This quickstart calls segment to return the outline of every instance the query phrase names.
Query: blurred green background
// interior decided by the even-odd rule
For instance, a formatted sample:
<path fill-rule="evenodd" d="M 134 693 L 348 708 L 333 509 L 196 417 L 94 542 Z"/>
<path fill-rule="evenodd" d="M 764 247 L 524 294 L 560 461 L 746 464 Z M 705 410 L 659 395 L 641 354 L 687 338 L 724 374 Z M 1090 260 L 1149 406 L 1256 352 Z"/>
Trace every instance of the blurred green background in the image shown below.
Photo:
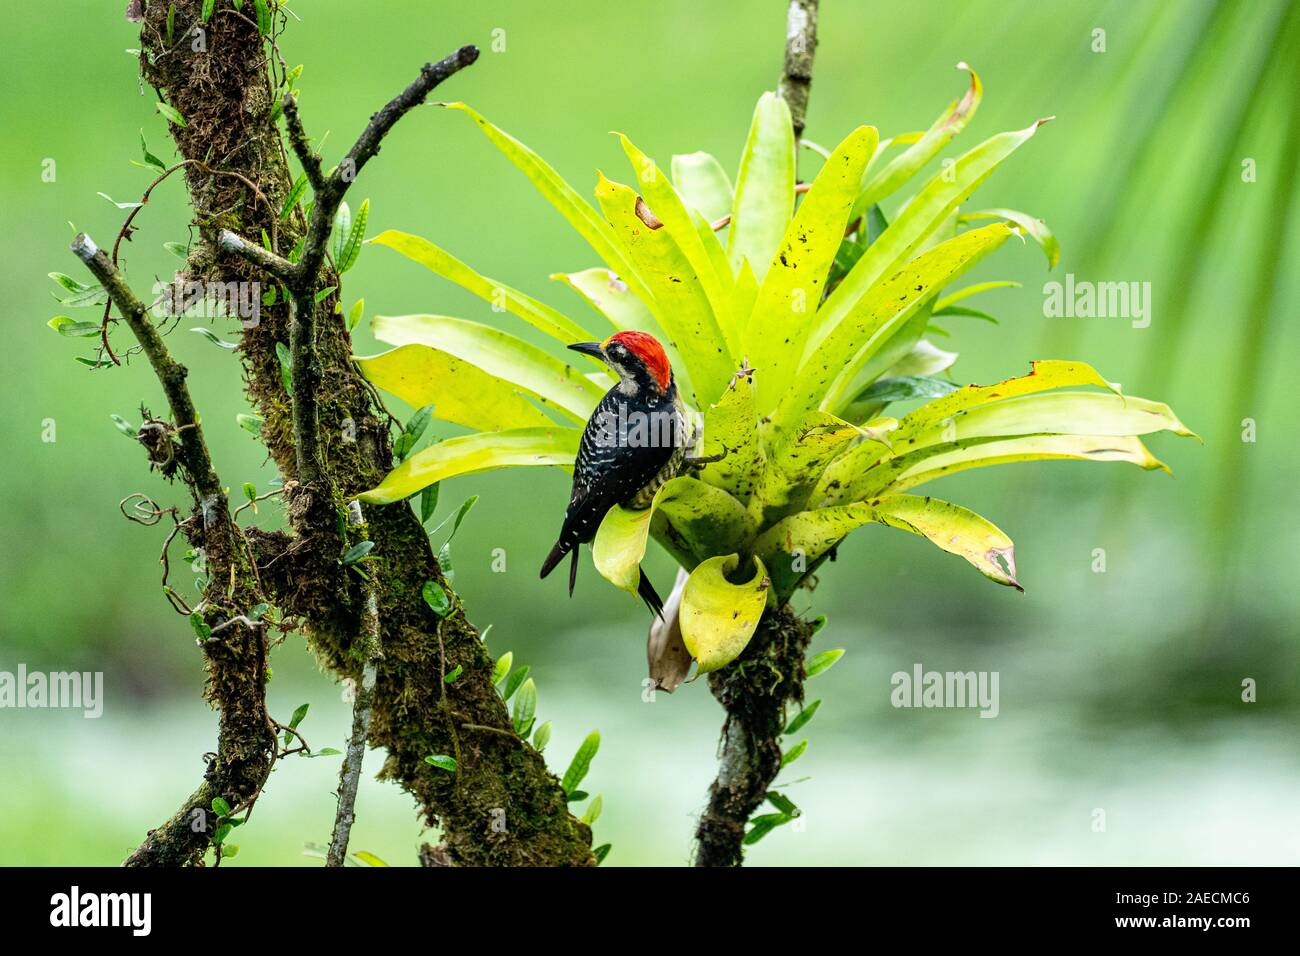
<path fill-rule="evenodd" d="M 1045 218 L 1062 241 L 1062 262 L 1050 276 L 1035 246 L 1006 246 L 977 276 L 1024 282 L 983 300 L 1002 325 L 950 320 L 957 381 L 990 382 L 1027 371 L 1030 358 L 1083 358 L 1132 393 L 1168 401 L 1205 443 L 1157 434 L 1150 444 L 1177 477 L 1112 464 L 1054 463 L 964 473 L 935 492 L 984 513 L 1015 538 L 1024 596 L 993 585 L 924 541 L 874 525 L 854 535 L 798 607 L 829 616 L 814 648 L 846 647 L 844 661 L 808 686 L 821 705 L 805 756 L 783 776 L 806 815 L 750 851 L 752 864 L 963 863 L 1294 863 L 1300 853 L 1297 612 L 1296 387 L 1281 358 L 1296 351 L 1296 220 L 1287 126 L 1297 120 L 1294 16 L 1285 3 L 1028 2 L 949 0 L 895 4 L 824 0 L 807 136 L 828 146 L 863 121 L 887 135 L 926 127 L 966 83 L 952 65 L 969 60 L 988 87 L 980 113 L 947 154 L 1045 115 L 1058 117 L 978 191 L 969 208 L 1012 206 Z M 0 62 L 5 142 L 0 154 L 0 274 L 6 306 L 0 576 L 0 669 L 104 671 L 107 701 L 98 721 L 67 711 L 0 710 L 0 864 L 116 863 L 191 790 L 215 741 L 215 716 L 200 699 L 203 670 L 190 627 L 161 598 L 157 558 L 164 531 L 123 521 L 116 503 L 134 491 L 181 503 L 108 418 L 164 404 L 143 364 L 93 373 L 72 360 L 90 346 L 52 333 L 51 269 L 86 278 L 68 251 L 72 224 L 107 242 L 125 215 L 95 193 L 135 200 L 152 175 L 133 166 L 142 128 L 155 154 L 172 156 L 151 90 L 142 95 L 122 4 L 66 0 L 28 19 Z M 468 102 L 533 147 L 585 193 L 599 170 L 628 179 L 615 128 L 655 157 L 704 148 L 734 168 L 756 97 L 778 77 L 786 11 L 781 0 L 437 4 L 301 2 L 283 44 L 288 62 L 307 65 L 299 83 L 306 122 L 332 158 L 422 63 L 466 42 L 485 48 L 479 63 L 439 92 Z M 712 770 L 721 712 L 701 683 L 643 702 L 645 612 L 583 565 L 577 600 L 535 574 L 561 518 L 569 479 L 549 470 L 469 476 L 444 484 L 440 514 L 481 495 L 455 542 L 456 585 L 496 654 L 510 649 L 539 682 L 539 718 L 556 724 L 548 755 L 560 771 L 591 728 L 605 741 L 587 783 L 605 798 L 596 841 L 614 843 L 607 865 L 684 864 Z M 595 265 L 595 257 L 463 117 L 428 106 L 403 121 L 353 191 L 372 200 L 370 232 L 392 227 L 424 234 L 480 269 L 584 318 L 582 304 L 547 275 Z M 230 865 L 311 864 L 302 846 L 328 839 L 339 758 L 284 761 L 275 772 Z M 221 475 L 233 487 L 274 477 L 257 443 L 233 421 L 245 409 L 237 360 L 182 325 L 170 345 L 186 364 Z M 370 312 L 431 311 L 511 324 L 479 301 L 383 249 L 367 248 L 346 281 L 345 301 L 364 295 Z M 294 635 L 274 653 L 270 703 L 279 718 L 310 701 L 304 732 L 315 747 L 343 745 L 349 708 Z M 1001 716 L 983 721 L 971 710 L 893 710 L 889 676 L 918 662 L 937 670 L 998 670 Z M 1042 283 L 1070 272 L 1079 279 L 1152 282 L 1152 321 L 1044 318 Z M 367 778 L 351 846 L 409 866 L 423 837 L 408 797 Z M 161 243 L 187 239 L 183 186 L 172 180 L 143 211 L 123 261 L 139 290 L 176 268 Z M 650 570 L 667 587 L 670 563 L 657 553 Z M 1258 702 L 1241 702 L 1244 678 L 1258 682 Z M 1256 421 L 1257 442 L 1241 441 L 1243 418 Z M 494 548 L 505 548 L 507 571 L 492 573 Z M 174 580 L 190 588 L 178 545 Z M 1242 181 L 1245 158 L 1256 160 L 1257 182 Z M 1260 60 L 1275 42 L 1285 67 Z M 381 348 L 363 329 L 357 351 Z"/>

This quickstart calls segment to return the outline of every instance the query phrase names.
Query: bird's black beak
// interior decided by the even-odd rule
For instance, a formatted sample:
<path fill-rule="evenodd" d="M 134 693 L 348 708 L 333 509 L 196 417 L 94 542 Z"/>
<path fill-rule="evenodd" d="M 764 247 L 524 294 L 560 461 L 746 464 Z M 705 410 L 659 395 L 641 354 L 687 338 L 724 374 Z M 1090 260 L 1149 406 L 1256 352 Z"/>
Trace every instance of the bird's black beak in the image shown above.
<path fill-rule="evenodd" d="M 572 344 L 567 347 L 570 349 L 593 357 L 603 362 L 606 359 L 600 342 L 582 342 Z"/>

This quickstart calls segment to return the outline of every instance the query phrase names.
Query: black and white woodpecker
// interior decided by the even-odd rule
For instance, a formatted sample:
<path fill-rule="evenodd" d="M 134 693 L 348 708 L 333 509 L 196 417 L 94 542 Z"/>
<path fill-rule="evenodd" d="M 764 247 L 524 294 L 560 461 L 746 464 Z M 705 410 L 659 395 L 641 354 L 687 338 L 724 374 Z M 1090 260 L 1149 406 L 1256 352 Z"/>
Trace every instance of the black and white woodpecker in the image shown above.
<path fill-rule="evenodd" d="M 568 553 L 572 555 L 568 592 L 572 595 L 577 573 L 579 546 L 592 541 L 606 513 L 617 504 L 633 509 L 649 508 L 658 489 L 682 471 L 691 439 L 685 411 L 667 355 L 653 335 L 638 331 L 622 331 L 602 341 L 572 344 L 569 348 L 605 361 L 620 379 L 601 399 L 584 430 L 575 464 L 572 491 L 559 537 L 540 570 L 544 579 Z M 642 570 L 637 591 L 652 611 L 662 617 L 662 601 Z"/>

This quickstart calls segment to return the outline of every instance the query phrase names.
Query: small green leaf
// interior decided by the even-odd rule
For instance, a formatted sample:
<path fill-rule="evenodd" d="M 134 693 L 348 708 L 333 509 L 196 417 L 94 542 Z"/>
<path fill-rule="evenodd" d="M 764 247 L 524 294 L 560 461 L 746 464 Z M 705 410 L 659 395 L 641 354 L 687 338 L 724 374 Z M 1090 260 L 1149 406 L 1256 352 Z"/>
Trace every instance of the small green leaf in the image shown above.
<path fill-rule="evenodd" d="M 51 272 L 47 275 L 63 288 L 68 291 L 74 293 L 79 293 L 87 291 L 93 287 L 82 283 L 63 273 L 55 272 Z"/>
<path fill-rule="evenodd" d="M 537 699 L 537 693 L 535 683 L 530 677 L 520 688 L 514 702 L 512 714 L 513 723 L 517 733 L 522 737 L 526 737 L 530 730 L 534 721 Z"/>
<path fill-rule="evenodd" d="M 86 322 L 77 322 L 63 315 L 51 318 L 47 324 L 50 328 L 65 336 L 72 337 L 87 337 L 98 336 L 101 331 L 100 323 Z"/>
<path fill-rule="evenodd" d="M 402 433 L 394 443 L 393 448 L 393 456 L 399 463 L 405 460 L 413 450 L 427 427 L 434 405 L 426 405 L 415 412 L 405 427 Z"/>
<path fill-rule="evenodd" d="M 307 178 L 304 172 L 294 182 L 282 205 L 279 217 L 281 221 L 287 220 L 303 195 L 307 185 Z"/>
<path fill-rule="evenodd" d="M 345 567 L 356 563 L 366 556 L 374 548 L 375 542 L 368 540 L 363 540 L 350 548 L 345 554 L 343 558 L 343 563 Z"/>
<path fill-rule="evenodd" d="M 797 760 L 806 750 L 808 746 L 808 740 L 804 739 L 782 755 L 781 766 L 783 768 Z"/>
<path fill-rule="evenodd" d="M 768 801 L 772 803 L 779 811 L 792 817 L 798 816 L 801 812 L 797 806 L 786 796 L 778 791 L 769 791 L 766 795 Z"/>
<path fill-rule="evenodd" d="M 199 611 L 193 611 L 189 619 L 193 628 L 200 639 L 206 641 L 211 635 L 211 629 Z"/>
<path fill-rule="evenodd" d="M 552 721 L 547 721 L 537 727 L 533 735 L 533 746 L 539 752 L 543 752 L 552 735 Z"/>
<path fill-rule="evenodd" d="M 429 580 L 423 585 L 422 595 L 426 603 L 438 615 L 445 618 L 451 613 L 452 603 L 444 588 L 437 581 Z"/>
<path fill-rule="evenodd" d="M 341 751 L 337 749 L 328 747 L 309 754 L 305 755 L 309 757 L 315 757 L 334 756 L 341 755 Z"/>
<path fill-rule="evenodd" d="M 257 498 L 257 490 L 254 484 L 250 482 L 243 483 L 243 491 L 246 497 L 250 502 Z"/>
<path fill-rule="evenodd" d="M 600 742 L 599 732 L 593 731 L 584 739 L 562 779 L 562 787 L 567 794 L 572 795 L 589 771 L 591 763 L 599 748 Z"/>
<path fill-rule="evenodd" d="M 163 243 L 163 248 L 182 260 L 187 260 L 189 252 L 187 244 L 173 241 Z"/>
<path fill-rule="evenodd" d="M 590 796 L 586 791 L 576 790 L 566 795 L 566 802 L 571 803 L 576 803 L 584 801 Z"/>
<path fill-rule="evenodd" d="M 168 9 L 166 20 L 166 32 L 167 42 L 169 46 L 173 43 L 174 37 L 175 15 L 176 12 L 174 3 L 170 3 Z"/>
<path fill-rule="evenodd" d="M 332 252 L 336 265 L 342 258 L 344 249 L 350 237 L 352 221 L 350 207 L 346 201 L 342 201 L 336 212 L 332 232 Z"/>
<path fill-rule="evenodd" d="M 774 813 L 757 816 L 751 820 L 752 826 L 743 839 L 743 845 L 754 845 L 778 826 L 788 823 L 793 818 L 789 815 L 784 813 Z"/>
<path fill-rule="evenodd" d="M 389 864 L 374 854 L 367 851 L 357 851 L 351 855 L 368 866 L 375 867 L 389 867 Z"/>
<path fill-rule="evenodd" d="M 289 725 L 290 729 L 296 729 L 305 717 L 309 709 L 309 703 L 305 703 L 296 708 L 293 713 Z"/>
<path fill-rule="evenodd" d="M 238 348 L 237 344 L 224 341 L 217 336 L 211 331 L 204 327 L 193 327 L 190 331 L 200 334 L 213 344 L 227 350 L 234 350 Z"/>
<path fill-rule="evenodd" d="M 142 206 L 143 202 L 118 202 L 106 193 L 100 191 L 97 194 L 111 203 L 119 209 L 136 209 Z"/>
<path fill-rule="evenodd" d="M 107 292 L 101 286 L 81 286 L 77 288 L 68 290 L 73 294 L 63 298 L 55 297 L 62 305 L 72 308 L 86 307 L 105 304 L 108 300 Z M 61 282 L 59 278 L 62 274 L 50 272 L 50 276 Z"/>
<path fill-rule="evenodd" d="M 241 413 L 235 416 L 237 425 L 245 430 L 256 436 L 260 436 L 261 428 L 263 421 L 261 417 L 255 414 Z"/>
<path fill-rule="evenodd" d="M 316 292 L 314 296 L 314 302 L 318 304 L 326 299 L 332 294 L 334 293 L 337 287 L 332 285 L 321 289 Z"/>
<path fill-rule="evenodd" d="M 463 665 L 458 665 L 444 676 L 444 682 L 448 684 L 453 684 L 456 682 L 463 672 Z"/>
<path fill-rule="evenodd" d="M 479 499 L 479 495 L 472 495 L 464 501 L 454 516 L 453 526 L 447 539 L 447 543 L 451 542 L 465 517 Z M 447 518 L 430 532 L 431 536 L 437 533 L 451 518 Z"/>
<path fill-rule="evenodd" d="M 784 730 L 784 734 L 788 735 L 792 735 L 808 723 L 814 716 L 821 703 L 819 699 L 806 706 L 792 719 Z"/>
<path fill-rule="evenodd" d="M 131 439 L 135 440 L 139 431 L 123 418 L 116 414 L 111 414 L 110 417 L 114 423 L 115 427 L 123 434 Z"/>
<path fill-rule="evenodd" d="M 503 694 L 503 698 L 508 701 L 525 681 L 528 677 L 530 670 L 530 666 L 525 665 L 510 673 Z"/>
<path fill-rule="evenodd" d="M 173 124 L 183 128 L 188 125 L 182 114 L 173 107 L 160 101 L 156 103 L 156 110 Z"/>
<path fill-rule="evenodd" d="M 582 821 L 590 826 L 598 819 L 603 808 L 603 797 L 598 794 L 591 802 L 581 818 Z"/>
<path fill-rule="evenodd" d="M 232 813 L 232 809 L 228 802 L 221 796 L 217 796 L 212 799 L 211 804 L 212 810 L 221 817 L 229 817 Z"/>
<path fill-rule="evenodd" d="M 500 683 L 510 671 L 513 660 L 513 653 L 508 651 L 502 655 L 497 661 L 492 672 L 491 683 L 495 685 Z"/>
<path fill-rule="evenodd" d="M 225 823 L 220 825 L 215 832 L 212 839 L 213 845 L 220 846 L 229 834 L 235 828 L 229 823 Z"/>
<path fill-rule="evenodd" d="M 353 331 L 360 322 L 364 315 L 364 308 L 365 302 L 364 298 L 360 298 L 353 305 L 348 318 L 348 328 L 349 332 Z"/>
<path fill-rule="evenodd" d="M 813 635 L 817 633 L 827 624 L 827 619 L 826 615 L 819 615 L 811 621 L 812 631 Z"/>
<path fill-rule="evenodd" d="M 149 151 L 142 129 L 140 132 L 140 140 L 143 157 L 146 163 L 161 170 L 166 170 L 166 165 L 164 162 Z"/>
<path fill-rule="evenodd" d="M 345 242 L 339 247 L 339 253 L 336 257 L 336 268 L 340 275 L 347 271 L 355 264 L 363 241 L 369 209 L 369 198 L 362 201 Z"/>
<path fill-rule="evenodd" d="M 455 773 L 458 768 L 455 758 L 447 755 L 429 755 L 424 758 L 426 763 L 449 772 Z"/>
<path fill-rule="evenodd" d="M 291 354 L 288 346 L 281 342 L 276 342 L 276 353 L 280 364 L 282 384 L 287 394 L 293 396 L 291 363 Z"/>
<path fill-rule="evenodd" d="M 223 845 L 222 850 L 222 856 L 224 860 L 228 860 L 237 856 L 239 851 L 239 845 L 232 844 L 230 845 Z"/>
<path fill-rule="evenodd" d="M 204 0 L 201 15 L 201 22 L 206 23 L 208 22 L 213 12 L 215 5 L 215 0 Z"/>
<path fill-rule="evenodd" d="M 266 0 L 254 0 L 254 5 L 256 13 L 256 17 L 259 33 L 263 37 L 268 36 L 272 30 L 272 16 Z"/>
<path fill-rule="evenodd" d="M 427 523 L 435 513 L 439 495 L 440 483 L 434 483 L 424 488 L 421 493 L 420 503 L 421 524 Z"/>
<path fill-rule="evenodd" d="M 454 583 L 454 568 L 451 556 L 450 544 L 444 544 L 440 549 L 437 558 L 439 567 L 445 579 L 450 583 Z"/>
<path fill-rule="evenodd" d="M 935 316 L 961 316 L 977 318 L 995 325 L 999 324 L 999 320 L 990 314 L 979 310 L 962 306 L 950 305 L 931 313 Z"/>
<path fill-rule="evenodd" d="M 807 661 L 805 679 L 810 678 L 829 669 L 846 653 L 842 647 L 821 652 L 815 655 Z"/>
<path fill-rule="evenodd" d="M 595 859 L 596 865 L 600 865 L 606 857 L 613 846 L 607 843 L 598 847 L 593 850 L 593 855 Z"/>

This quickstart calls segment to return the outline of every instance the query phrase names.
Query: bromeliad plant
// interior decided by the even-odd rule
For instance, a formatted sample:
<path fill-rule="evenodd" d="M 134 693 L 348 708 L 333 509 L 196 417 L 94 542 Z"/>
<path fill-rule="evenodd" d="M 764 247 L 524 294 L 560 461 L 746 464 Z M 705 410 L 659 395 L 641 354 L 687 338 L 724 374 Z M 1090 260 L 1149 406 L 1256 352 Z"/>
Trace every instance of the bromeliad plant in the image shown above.
<path fill-rule="evenodd" d="M 961 206 L 1002 162 L 1036 134 L 1043 121 L 992 137 L 945 165 L 886 216 L 882 208 L 970 121 L 982 98 L 980 78 L 971 70 L 969 89 L 925 131 L 879 141 L 876 129 L 863 125 L 826 152 L 810 186 L 796 183 L 796 145 L 788 106 L 772 93 L 758 101 L 734 186 L 718 162 L 705 152 L 673 156 L 670 177 L 625 137 L 619 139 L 634 171 L 636 187 L 598 177 L 595 210 L 535 153 L 461 102 L 447 105 L 470 119 L 589 243 L 604 265 L 554 277 L 573 288 L 613 330 L 650 330 L 665 343 L 701 440 L 700 456 L 722 459 L 665 484 L 647 510 L 612 509 L 594 539 L 594 562 L 603 576 L 634 595 L 649 537 L 657 540 L 685 569 L 669 608 L 677 610 L 681 638 L 701 673 L 721 668 L 740 655 L 765 613 L 783 606 L 839 541 L 857 527 L 874 522 L 909 531 L 963 558 L 996 583 L 1018 588 L 1012 540 L 986 519 L 956 504 L 912 493 L 921 484 L 968 468 L 1041 459 L 1128 461 L 1145 469 L 1164 468 L 1137 436 L 1160 430 L 1191 434 L 1165 404 L 1126 396 L 1083 361 L 1037 361 L 1029 374 L 992 385 L 959 387 L 940 376 L 958 357 L 935 346 L 925 335 L 938 315 L 986 316 L 964 304 L 968 297 L 1012 282 L 984 282 L 947 292 L 956 280 L 1013 236 L 1031 236 L 1055 265 L 1057 243 L 1042 221 L 1012 210 L 962 211 Z M 474 430 L 412 454 L 362 499 L 378 503 L 400 501 L 445 478 L 506 466 L 572 466 L 583 424 L 612 381 L 604 371 L 585 371 L 503 330 L 443 315 L 375 316 L 374 333 L 395 349 L 358 362 L 371 382 L 445 421 Z M 390 230 L 373 238 L 511 313 L 563 344 L 605 337 L 553 308 L 475 271 L 423 237 Z M 921 398 L 931 400 L 899 418 L 882 415 L 890 404 Z M 659 676 L 670 690 L 684 674 Z"/>

